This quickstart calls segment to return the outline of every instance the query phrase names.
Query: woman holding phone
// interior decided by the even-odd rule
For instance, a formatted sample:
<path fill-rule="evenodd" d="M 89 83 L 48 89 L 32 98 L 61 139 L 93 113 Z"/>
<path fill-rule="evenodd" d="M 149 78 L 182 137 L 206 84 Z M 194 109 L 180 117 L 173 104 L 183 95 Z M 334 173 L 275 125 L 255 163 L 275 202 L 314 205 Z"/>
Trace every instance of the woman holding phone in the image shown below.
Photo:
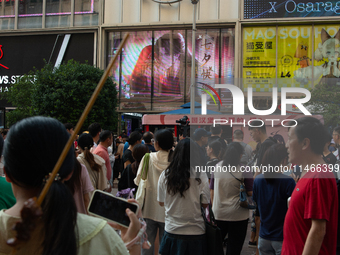
<path fill-rule="evenodd" d="M 128 210 L 126 212 L 132 222 L 127 230 L 122 231 L 122 238 L 103 220 L 78 213 L 72 194 L 64 182 L 68 180 L 72 175 L 75 159 L 74 147 L 71 147 L 41 206 L 42 216 L 37 220 L 35 229 L 31 231 L 30 241 L 23 242 L 16 254 L 40 254 L 49 255 L 66 254 L 70 255 L 83 254 L 130 254 L 139 254 L 140 249 L 139 245 L 132 246 L 129 252 L 124 244 L 134 239 L 140 228 L 140 224 L 136 215 Z M 55 119 L 43 117 L 31 117 L 23 120 L 13 125 L 7 137 L 3 153 L 4 159 L 4 169 L 7 181 L 11 182 L 13 191 L 17 200 L 15 205 L 9 209 L 0 211 L 0 254 L 11 254 L 12 248 L 5 243 L 10 238 L 15 237 L 16 233 L 12 228 L 15 223 L 21 220 L 21 211 L 26 201 L 39 195 L 56 163 L 69 138 L 69 134 L 61 123 Z M 20 153 L 23 147 L 30 148 L 25 154 Z"/>

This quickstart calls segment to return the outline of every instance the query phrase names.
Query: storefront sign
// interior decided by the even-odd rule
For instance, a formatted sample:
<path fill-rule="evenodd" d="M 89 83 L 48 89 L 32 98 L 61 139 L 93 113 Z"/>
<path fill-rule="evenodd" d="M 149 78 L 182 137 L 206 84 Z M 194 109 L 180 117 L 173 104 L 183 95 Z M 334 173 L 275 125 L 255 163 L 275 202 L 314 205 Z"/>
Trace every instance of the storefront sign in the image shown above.
<path fill-rule="evenodd" d="M 277 31 L 277 35 L 275 35 L 276 28 L 270 27 L 245 27 L 243 31 L 243 82 L 244 92 L 248 87 L 252 87 L 254 92 L 270 92 L 273 87 L 277 86 L 279 91 L 285 87 L 297 87 L 311 89 L 315 86 L 321 83 L 331 85 L 340 85 L 340 73 L 339 68 L 333 68 L 338 66 L 338 53 L 340 49 L 340 25 L 330 24 L 326 25 L 314 25 L 314 40 L 312 39 L 313 31 L 312 25 L 296 26 L 278 26 Z M 273 46 L 270 49 L 269 45 Z"/>
<path fill-rule="evenodd" d="M 54 66 L 58 57 L 63 41 L 64 35 L 49 34 L 47 35 L 37 35 L 15 36 L 2 36 L 0 42 L 0 93 L 7 92 L 10 85 L 15 83 L 23 75 L 34 69 L 40 69 L 48 62 Z M 82 63 L 88 62 L 89 64 L 93 64 L 94 38 L 94 33 L 79 33 L 75 34 L 71 34 L 70 40 L 66 49 L 63 59 L 65 62 L 71 59 L 73 59 Z M 0 107 L 7 107 L 12 106 L 4 100 L 0 100 Z"/>
<path fill-rule="evenodd" d="M 259 92 L 268 91 L 268 88 L 272 88 L 275 83 L 276 73 L 276 27 L 259 27 L 253 28 L 244 28 L 243 33 L 243 87 L 246 92 L 248 87 L 253 87 L 255 91 Z"/>
<path fill-rule="evenodd" d="M 319 0 L 278 0 L 274 1 L 262 0 L 244 0 L 244 18 L 247 19 L 275 18 L 282 18 L 305 17 L 312 17 L 335 16 L 340 16 L 340 1 L 334 0 L 325 1 Z"/>

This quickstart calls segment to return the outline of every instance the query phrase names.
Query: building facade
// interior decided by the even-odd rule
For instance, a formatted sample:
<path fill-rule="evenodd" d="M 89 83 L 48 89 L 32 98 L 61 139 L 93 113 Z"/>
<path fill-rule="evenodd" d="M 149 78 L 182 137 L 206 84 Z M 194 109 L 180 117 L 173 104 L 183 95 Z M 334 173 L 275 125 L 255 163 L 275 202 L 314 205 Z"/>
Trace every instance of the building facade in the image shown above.
<path fill-rule="evenodd" d="M 166 4 L 156 3 L 164 1 L 140 0 L 8 0 L 0 2 L 1 51 L 0 60 L 0 82 L 2 94 L 11 82 L 34 66 L 38 68 L 44 64 L 44 60 L 56 64 L 71 58 L 82 62 L 86 60 L 103 69 L 108 65 L 123 38 L 126 33 L 131 34 L 111 73 L 117 85 L 119 100 L 118 111 L 122 116 L 122 128 L 133 129 L 141 125 L 140 114 L 160 113 L 177 109 L 182 105 L 190 101 L 190 86 L 192 59 L 192 40 L 193 6 L 190 0 L 183 0 L 176 3 Z M 254 108 L 267 109 L 271 107 L 272 88 L 277 86 L 279 94 L 281 87 L 301 87 L 309 89 L 327 78 L 337 84 L 340 74 L 338 61 L 339 55 L 340 1 L 302 0 L 278 0 L 274 2 L 263 0 L 200 0 L 197 5 L 197 27 L 195 43 L 196 102 L 200 102 L 201 94 L 214 88 L 215 84 L 235 84 L 246 92 L 248 87 L 252 87 Z M 228 113 L 232 113 L 232 99 L 228 90 L 218 89 L 221 101 L 217 100 L 216 96 L 208 97 L 208 109 Z M 0 102 L 2 111 L 9 107 L 5 102 Z"/>

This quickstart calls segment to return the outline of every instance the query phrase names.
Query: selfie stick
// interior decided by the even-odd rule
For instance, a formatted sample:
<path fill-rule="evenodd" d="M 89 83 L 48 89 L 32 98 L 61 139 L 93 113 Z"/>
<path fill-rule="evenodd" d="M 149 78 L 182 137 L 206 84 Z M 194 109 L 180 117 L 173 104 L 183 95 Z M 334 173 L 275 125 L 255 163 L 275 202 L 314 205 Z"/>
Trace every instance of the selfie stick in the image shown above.
<path fill-rule="evenodd" d="M 109 64 L 104 73 L 96 88 L 91 97 L 78 122 L 75 128 L 73 133 L 70 137 L 61 154 L 54 168 L 37 201 L 37 205 L 40 206 L 44 199 L 52 183 L 62 164 L 72 145 L 86 118 L 89 113 L 106 81 L 113 66 L 116 60 L 120 54 L 129 36 L 129 33 L 127 33 L 124 38 L 119 47 L 114 57 Z"/>

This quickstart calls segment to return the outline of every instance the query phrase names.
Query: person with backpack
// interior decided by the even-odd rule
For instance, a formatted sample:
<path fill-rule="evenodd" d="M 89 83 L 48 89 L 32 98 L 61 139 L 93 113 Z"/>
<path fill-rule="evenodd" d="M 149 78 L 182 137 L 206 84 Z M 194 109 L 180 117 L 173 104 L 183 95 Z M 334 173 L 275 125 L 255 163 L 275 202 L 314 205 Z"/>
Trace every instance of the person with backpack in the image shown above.
<path fill-rule="evenodd" d="M 243 153 L 243 147 L 237 142 L 232 142 L 227 147 L 223 160 L 217 164 L 214 174 L 214 182 L 211 178 L 210 189 L 214 190 L 212 209 L 216 220 L 217 226 L 221 229 L 222 240 L 228 234 L 227 251 L 226 255 L 240 255 L 247 232 L 249 213 L 249 209 L 241 206 L 240 201 L 240 186 L 241 182 L 245 184 L 245 188 L 248 196 L 252 195 L 253 180 L 252 175 L 248 170 L 241 171 L 240 160 Z M 219 169 L 226 169 L 224 170 L 217 170 Z"/>

